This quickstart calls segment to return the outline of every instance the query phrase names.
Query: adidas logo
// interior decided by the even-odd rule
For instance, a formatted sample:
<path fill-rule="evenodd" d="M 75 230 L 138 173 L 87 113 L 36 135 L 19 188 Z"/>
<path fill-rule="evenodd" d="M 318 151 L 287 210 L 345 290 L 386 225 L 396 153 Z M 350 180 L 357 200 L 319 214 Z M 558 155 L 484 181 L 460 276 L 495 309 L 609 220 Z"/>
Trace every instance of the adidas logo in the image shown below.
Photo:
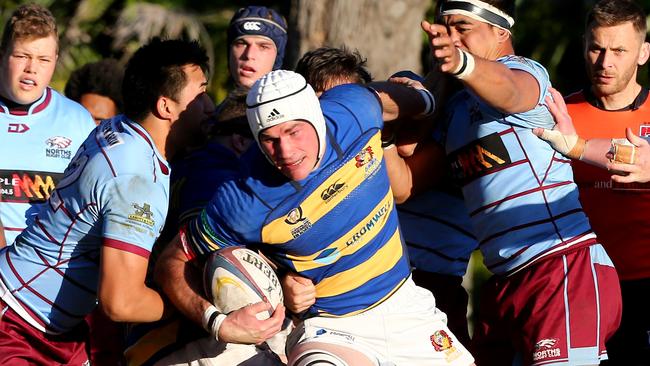
<path fill-rule="evenodd" d="M 268 116 L 266 121 L 267 123 L 284 117 L 284 115 L 282 114 L 274 108 Z"/>

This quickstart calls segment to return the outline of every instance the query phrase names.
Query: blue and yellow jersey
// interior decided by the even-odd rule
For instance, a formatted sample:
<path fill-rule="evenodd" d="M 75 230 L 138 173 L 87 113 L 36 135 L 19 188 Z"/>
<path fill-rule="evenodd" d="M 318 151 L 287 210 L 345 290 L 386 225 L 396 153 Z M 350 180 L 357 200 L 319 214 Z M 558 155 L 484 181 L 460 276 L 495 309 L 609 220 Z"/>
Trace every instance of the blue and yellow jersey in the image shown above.
<path fill-rule="evenodd" d="M 488 105 L 466 89 L 455 95 L 449 102 L 448 125 L 445 147 L 452 166 L 452 173 L 461 186 L 470 218 L 488 269 L 497 274 L 508 275 L 540 259 L 578 245 L 593 243 L 595 237 L 578 199 L 578 191 L 573 179 L 570 161 L 555 151 L 545 142 L 536 137 L 531 131 L 533 127 L 553 128 L 555 122 L 543 102 L 550 86 L 549 78 L 545 69 L 536 62 L 519 56 L 508 56 L 496 60 L 510 68 L 524 71 L 536 78 L 540 89 L 538 106 L 523 113 L 505 114 Z"/>
<path fill-rule="evenodd" d="M 48 332 L 61 333 L 68 331 L 84 321 L 84 317 L 96 307 L 100 256 L 103 245 L 147 258 L 165 220 L 169 196 L 169 167 L 144 128 L 123 116 L 103 121 L 88 137 L 79 149 L 47 202 L 43 204 L 34 221 L 19 235 L 14 244 L 0 250 L 0 279 L 20 305 L 27 309 L 33 321 Z"/>
<path fill-rule="evenodd" d="M 289 181 L 267 162 L 256 146 L 244 157 L 251 170 L 246 178 L 228 182 L 221 186 L 204 212 L 188 226 L 185 239 L 186 249 L 193 255 L 205 255 L 220 248 L 233 245 L 248 245 L 259 246 L 265 254 L 278 264 L 313 280 L 316 286 L 317 298 L 308 315 L 342 316 L 351 315 L 369 309 L 391 295 L 408 276 L 410 271 L 407 255 L 399 229 L 395 207 L 383 157 L 380 138 L 382 111 L 376 96 L 371 90 L 357 85 L 343 85 L 326 92 L 321 98 L 321 106 L 327 122 L 328 142 L 327 149 L 320 166 L 302 181 Z"/>

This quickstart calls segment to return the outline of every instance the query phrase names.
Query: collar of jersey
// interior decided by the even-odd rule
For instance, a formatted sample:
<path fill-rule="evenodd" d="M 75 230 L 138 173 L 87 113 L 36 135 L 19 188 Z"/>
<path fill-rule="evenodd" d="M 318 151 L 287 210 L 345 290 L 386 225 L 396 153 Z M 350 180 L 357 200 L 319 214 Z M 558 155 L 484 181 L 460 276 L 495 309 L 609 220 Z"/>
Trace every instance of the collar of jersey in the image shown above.
<path fill-rule="evenodd" d="M 5 113 L 9 114 L 13 116 L 28 116 L 36 114 L 44 110 L 49 104 L 52 98 L 52 90 L 48 87 L 40 98 L 36 101 L 30 104 L 26 105 L 18 105 L 10 106 L 6 104 L 4 98 L 0 98 L 0 113 Z"/>

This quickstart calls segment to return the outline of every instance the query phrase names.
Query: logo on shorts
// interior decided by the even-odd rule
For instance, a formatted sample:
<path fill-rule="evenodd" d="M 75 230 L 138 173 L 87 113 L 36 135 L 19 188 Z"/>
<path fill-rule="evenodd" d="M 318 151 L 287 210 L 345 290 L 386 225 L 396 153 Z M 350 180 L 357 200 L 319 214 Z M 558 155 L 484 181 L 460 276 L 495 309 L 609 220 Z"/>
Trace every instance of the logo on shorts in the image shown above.
<path fill-rule="evenodd" d="M 150 226 L 154 226 L 154 220 L 152 219 L 153 215 L 149 204 L 145 203 L 141 206 L 133 202 L 132 205 L 135 209 L 135 213 L 128 215 L 128 219 L 142 223 Z"/>
<path fill-rule="evenodd" d="M 291 229 L 291 233 L 294 240 L 307 231 L 312 225 L 308 218 L 304 217 L 301 206 L 291 210 L 287 215 L 284 221 L 290 225 L 295 225 L 301 223 L 299 226 Z"/>
<path fill-rule="evenodd" d="M 533 360 L 536 361 L 542 360 L 550 358 L 561 357 L 561 350 L 557 347 L 558 339 L 554 338 L 546 338 L 548 339 L 543 339 L 537 342 L 534 347 Z"/>
<path fill-rule="evenodd" d="M 453 344 L 453 340 L 445 330 L 437 330 L 430 336 L 430 340 L 436 352 L 444 352 L 447 362 L 451 362 L 458 358 L 462 355 L 461 351 L 456 348 Z"/>

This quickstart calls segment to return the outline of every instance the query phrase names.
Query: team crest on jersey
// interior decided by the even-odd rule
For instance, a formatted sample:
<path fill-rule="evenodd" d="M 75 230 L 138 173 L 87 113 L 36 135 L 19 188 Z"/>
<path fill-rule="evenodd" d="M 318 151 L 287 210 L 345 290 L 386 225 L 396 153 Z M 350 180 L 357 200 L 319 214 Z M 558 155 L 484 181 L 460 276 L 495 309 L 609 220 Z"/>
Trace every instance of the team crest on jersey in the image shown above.
<path fill-rule="evenodd" d="M 557 344 L 559 339 L 553 338 L 548 338 L 546 339 L 542 339 L 536 343 L 534 347 L 533 360 L 536 361 L 544 360 L 550 358 L 556 358 L 561 356 L 561 351 Z"/>
<path fill-rule="evenodd" d="M 441 329 L 436 331 L 430 336 L 430 340 L 436 352 L 444 352 L 447 362 L 451 362 L 461 356 L 462 353 L 453 345 L 453 340 L 446 331 Z"/>
<path fill-rule="evenodd" d="M 68 148 L 72 143 L 72 139 L 62 136 L 52 136 L 45 141 L 46 147 L 46 157 L 65 159 L 69 160 L 72 156 L 72 151 Z"/>
<path fill-rule="evenodd" d="M 364 173 L 365 177 L 369 177 L 376 172 L 380 165 L 380 161 L 376 158 L 372 146 L 365 146 L 355 157 L 355 164 L 356 168 L 364 167 Z"/>
<path fill-rule="evenodd" d="M 645 123 L 639 126 L 639 136 L 642 137 L 646 137 L 650 136 L 650 123 Z"/>
<path fill-rule="evenodd" d="M 132 207 L 136 210 L 133 214 L 128 215 L 128 219 L 134 221 L 145 224 L 150 226 L 154 226 L 153 213 L 151 210 L 150 204 L 145 203 L 141 206 L 136 203 L 132 203 Z"/>
<path fill-rule="evenodd" d="M 462 183 L 465 184 L 475 179 L 488 174 L 496 170 L 501 169 L 511 164 L 511 159 L 503 141 L 498 133 L 492 133 L 472 142 L 458 150 L 449 154 L 453 176 Z"/>
<path fill-rule="evenodd" d="M 303 212 L 300 206 L 293 209 L 286 215 L 284 222 L 292 226 L 300 223 L 300 225 L 291 229 L 291 233 L 294 240 L 304 233 L 313 226 L 309 219 L 303 216 Z"/>

